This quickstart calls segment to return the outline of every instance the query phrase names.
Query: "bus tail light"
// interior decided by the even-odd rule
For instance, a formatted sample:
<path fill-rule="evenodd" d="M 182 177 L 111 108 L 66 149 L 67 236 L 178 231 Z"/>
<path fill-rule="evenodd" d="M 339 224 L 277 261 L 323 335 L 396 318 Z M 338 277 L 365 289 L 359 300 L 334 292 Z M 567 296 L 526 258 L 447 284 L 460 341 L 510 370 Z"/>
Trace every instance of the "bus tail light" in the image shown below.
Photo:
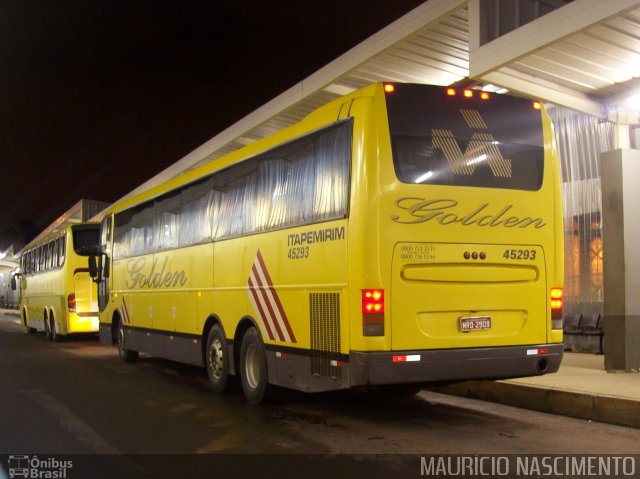
<path fill-rule="evenodd" d="M 362 291 L 363 336 L 384 336 L 384 290 L 380 289 L 366 289 Z"/>
<path fill-rule="evenodd" d="M 550 296 L 550 300 L 552 320 L 562 320 L 563 306 L 563 288 L 551 288 Z M 552 329 L 557 329 L 556 327 Z"/>
<path fill-rule="evenodd" d="M 71 292 L 68 296 L 68 308 L 69 312 L 76 312 L 76 300 L 75 293 Z"/>

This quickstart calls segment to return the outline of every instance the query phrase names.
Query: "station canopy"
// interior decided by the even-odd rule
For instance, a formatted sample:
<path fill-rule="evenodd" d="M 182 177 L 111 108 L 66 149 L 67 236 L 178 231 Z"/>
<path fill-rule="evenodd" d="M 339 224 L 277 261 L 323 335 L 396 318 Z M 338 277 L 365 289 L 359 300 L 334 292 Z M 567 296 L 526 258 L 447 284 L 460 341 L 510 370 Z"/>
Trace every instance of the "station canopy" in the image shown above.
<path fill-rule="evenodd" d="M 636 96 L 635 105 L 628 114 L 630 97 L 640 92 L 640 0 L 603 1 L 599 0 L 553 0 L 558 8 L 490 41 L 486 41 L 486 4 L 492 0 L 429 0 L 372 36 L 225 130 L 127 195 L 132 195 L 150 188 L 179 174 L 267 136 L 297 122 L 323 104 L 368 84 L 380 81 L 425 83 L 441 85 L 463 85 L 493 91 L 500 89 L 570 108 L 596 117 L 618 121 L 622 117 L 631 119 L 630 124 L 637 123 L 640 98 Z"/>

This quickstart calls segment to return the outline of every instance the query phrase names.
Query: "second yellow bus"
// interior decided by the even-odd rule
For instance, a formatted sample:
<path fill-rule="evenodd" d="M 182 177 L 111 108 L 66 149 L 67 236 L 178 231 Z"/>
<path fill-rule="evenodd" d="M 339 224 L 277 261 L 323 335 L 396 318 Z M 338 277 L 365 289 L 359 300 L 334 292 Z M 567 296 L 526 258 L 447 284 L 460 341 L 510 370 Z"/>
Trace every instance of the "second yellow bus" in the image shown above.
<path fill-rule="evenodd" d="M 99 224 L 83 223 L 66 226 L 62 230 L 51 233 L 44 238 L 25 247 L 21 255 L 19 277 L 20 301 L 20 311 L 22 322 L 29 333 L 43 330 L 49 339 L 56 341 L 69 334 L 98 332 L 98 322 L 97 286 L 90 277 L 88 267 L 88 256 L 98 252 Z"/>

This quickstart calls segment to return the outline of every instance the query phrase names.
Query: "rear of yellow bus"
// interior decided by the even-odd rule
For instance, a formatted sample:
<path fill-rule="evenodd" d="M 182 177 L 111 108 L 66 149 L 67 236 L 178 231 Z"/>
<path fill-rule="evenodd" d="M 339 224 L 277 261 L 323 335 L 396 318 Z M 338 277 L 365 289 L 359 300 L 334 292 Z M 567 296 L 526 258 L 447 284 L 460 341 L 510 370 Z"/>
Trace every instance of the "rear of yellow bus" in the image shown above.
<path fill-rule="evenodd" d="M 360 299 L 350 312 L 358 314 L 351 327 L 350 373 L 352 385 L 450 381 L 518 377 L 556 372 L 562 359 L 563 233 L 559 168 L 550 121 L 541 104 L 517 97 L 421 85 L 379 85 L 374 96 L 375 124 L 377 151 L 366 153 L 369 162 L 378 162 L 366 177 L 366 223 L 373 226 L 362 238 L 363 268 Z"/>
<path fill-rule="evenodd" d="M 96 333 L 99 328 L 97 294 L 97 286 L 90 276 L 88 266 L 88 257 L 92 254 L 96 254 L 99 250 L 100 225 L 96 223 L 84 223 L 71 226 L 70 232 L 67 257 L 69 262 L 67 269 L 68 290 L 66 294 L 68 321 L 66 327 L 66 334 L 79 333 Z"/>

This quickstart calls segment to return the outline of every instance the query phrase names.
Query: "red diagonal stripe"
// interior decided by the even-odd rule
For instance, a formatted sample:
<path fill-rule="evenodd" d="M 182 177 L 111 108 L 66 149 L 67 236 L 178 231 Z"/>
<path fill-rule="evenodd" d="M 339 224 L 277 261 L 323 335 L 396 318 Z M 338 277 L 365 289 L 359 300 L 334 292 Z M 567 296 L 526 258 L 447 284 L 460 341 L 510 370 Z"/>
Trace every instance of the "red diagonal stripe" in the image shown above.
<path fill-rule="evenodd" d="M 265 314 L 262 308 L 255 285 L 252 283 L 251 276 L 249 276 L 248 283 L 250 291 L 253 297 L 260 316 L 263 324 L 268 333 L 269 339 L 273 340 L 274 336 L 268 321 L 265 316 Z"/>
<path fill-rule="evenodd" d="M 123 314 L 124 318 L 123 318 L 125 323 L 129 323 L 130 322 L 128 313 L 126 305 L 124 298 L 123 298 L 122 302 L 123 310 Z"/>
<path fill-rule="evenodd" d="M 289 323 L 288 319 L 275 288 L 273 288 L 273 283 L 271 279 L 265 264 L 262 256 L 259 250 L 257 252 L 257 258 L 263 272 L 269 288 L 272 293 L 276 303 L 276 305 L 280 313 L 290 338 L 292 342 L 296 342 L 295 336 Z"/>
<path fill-rule="evenodd" d="M 254 275 L 258 284 L 259 288 L 257 290 L 258 294 L 260 294 L 264 301 L 268 309 L 268 311 L 276 329 L 277 334 L 279 341 L 284 341 L 285 339 L 283 334 L 277 317 L 273 309 L 272 302 L 267 293 L 264 286 L 260 282 L 260 277 L 257 266 L 254 262 L 253 269 Z"/>

